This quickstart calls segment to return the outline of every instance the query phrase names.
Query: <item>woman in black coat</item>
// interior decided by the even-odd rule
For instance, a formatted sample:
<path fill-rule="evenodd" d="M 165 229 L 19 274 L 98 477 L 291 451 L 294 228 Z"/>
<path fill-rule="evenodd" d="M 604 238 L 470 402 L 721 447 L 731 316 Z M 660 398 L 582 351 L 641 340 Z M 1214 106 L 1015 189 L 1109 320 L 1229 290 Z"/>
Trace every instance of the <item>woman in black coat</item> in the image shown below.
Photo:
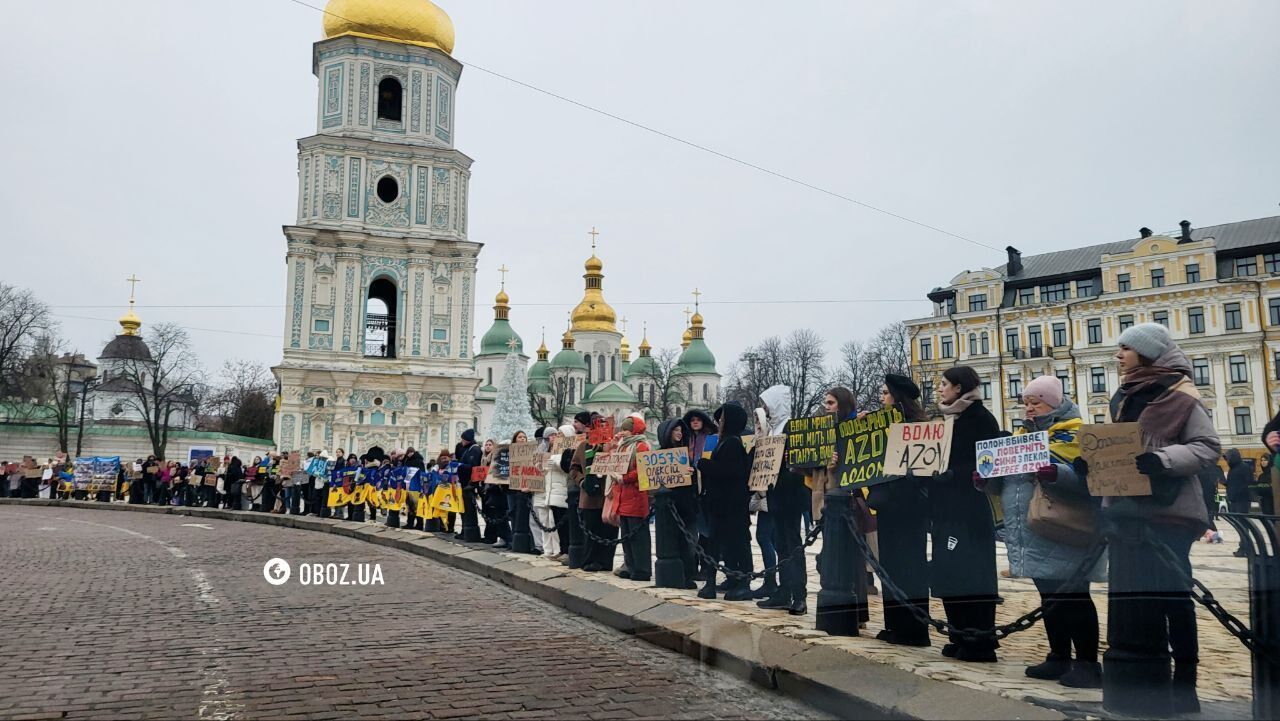
<path fill-rule="evenodd" d="M 997 591 L 994 520 L 989 499 L 973 483 L 976 467 L 975 442 L 999 437 L 999 424 L 982 403 L 979 377 L 971 367 L 958 366 L 945 370 L 941 384 L 939 406 L 944 415 L 954 417 L 948 470 L 934 478 L 929 487 L 929 505 L 932 524 L 932 555 L 929 578 L 933 594 L 942 600 L 947 619 L 955 628 L 994 629 Z M 997 642 L 992 638 L 965 643 L 955 634 L 943 649 L 943 655 L 963 661 L 995 662 Z"/>
<path fill-rule="evenodd" d="M 703 509 L 710 528 L 710 548 L 704 549 L 713 557 L 719 556 L 728 570 L 748 575 L 731 578 L 724 599 L 730 601 L 744 601 L 753 599 L 749 576 L 752 566 L 750 547 L 750 520 L 749 503 L 751 494 L 748 484 L 751 462 L 740 437 L 747 424 L 748 413 L 739 405 L 730 401 L 714 414 L 720 429 L 718 442 L 710 457 L 701 461 L 699 467 L 705 496 Z M 715 567 L 709 569 L 705 585 L 698 593 L 699 598 L 714 598 L 716 593 Z"/>
<path fill-rule="evenodd" d="M 694 579 L 697 574 L 698 565 L 693 546 L 686 534 L 678 529 L 671 531 L 668 526 L 674 527 L 675 520 L 670 513 L 655 514 L 656 535 L 660 538 L 667 537 L 676 539 L 683 576 L 682 587 L 688 590 L 697 589 Z M 656 495 L 669 494 L 672 508 L 684 523 L 684 527 L 691 533 L 696 533 L 698 500 L 696 486 L 692 485 L 658 490 Z M 659 447 L 663 449 L 686 447 L 689 435 L 688 428 L 682 419 L 676 418 L 662 422 L 658 430 Z M 666 563 L 660 558 L 658 563 Z"/>
<path fill-rule="evenodd" d="M 929 497 L 926 477 L 907 476 L 871 487 L 867 503 L 876 511 L 880 565 L 903 592 L 906 598 L 893 598 L 886 589 L 883 599 L 885 629 L 876 638 L 893 644 L 911 646 L 930 646 L 929 627 L 913 614 L 912 607 L 927 613 L 929 590 L 927 547 L 929 527 Z M 881 406 L 885 408 L 897 406 L 903 414 L 904 422 L 921 422 L 928 419 L 920 403 L 920 390 L 911 378 L 896 374 L 887 374 L 880 390 Z"/>

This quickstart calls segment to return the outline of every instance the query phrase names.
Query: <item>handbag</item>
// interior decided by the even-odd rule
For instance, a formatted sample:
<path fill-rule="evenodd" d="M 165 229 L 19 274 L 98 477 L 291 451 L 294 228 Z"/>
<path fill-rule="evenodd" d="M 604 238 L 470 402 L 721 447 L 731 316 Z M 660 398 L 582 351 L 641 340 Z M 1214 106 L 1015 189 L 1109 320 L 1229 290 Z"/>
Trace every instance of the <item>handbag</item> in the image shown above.
<path fill-rule="evenodd" d="M 1036 483 L 1029 505 L 1027 524 L 1031 531 L 1049 540 L 1071 546 L 1086 547 L 1091 546 L 1098 537 L 1096 511 L 1092 504 L 1067 502 L 1046 491 L 1040 483 Z"/>
<path fill-rule="evenodd" d="M 606 495 L 604 506 L 602 512 L 602 521 L 610 526 L 620 527 L 620 494 L 611 488 Z"/>

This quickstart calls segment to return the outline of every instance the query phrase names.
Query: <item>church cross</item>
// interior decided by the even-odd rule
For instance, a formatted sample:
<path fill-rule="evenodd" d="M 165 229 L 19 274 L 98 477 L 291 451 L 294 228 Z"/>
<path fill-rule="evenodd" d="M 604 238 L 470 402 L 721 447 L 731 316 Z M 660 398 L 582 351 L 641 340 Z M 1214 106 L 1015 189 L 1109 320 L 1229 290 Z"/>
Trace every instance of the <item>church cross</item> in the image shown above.
<path fill-rule="evenodd" d="M 627 319 L 625 316 L 620 319 L 623 334 L 627 333 Z"/>
<path fill-rule="evenodd" d="M 592 238 L 592 246 L 593 254 L 596 249 L 597 237 L 599 234 L 594 225 L 589 233 Z"/>
<path fill-rule="evenodd" d="M 130 304 L 132 304 L 135 299 L 136 283 L 141 281 L 136 276 L 136 274 L 131 274 L 131 276 L 125 280 L 131 284 Z"/>
<path fill-rule="evenodd" d="M 691 322 L 690 318 L 693 312 L 687 307 L 682 311 L 686 316 L 686 326 L 688 327 Z"/>
<path fill-rule="evenodd" d="M 501 275 L 501 279 L 502 289 L 505 289 L 505 276 L 510 270 L 504 265 L 499 268 L 498 271 Z"/>
<path fill-rule="evenodd" d="M 699 305 L 700 297 L 703 293 L 701 293 L 696 286 L 692 293 L 695 299 L 695 311 L 699 309 Z"/>

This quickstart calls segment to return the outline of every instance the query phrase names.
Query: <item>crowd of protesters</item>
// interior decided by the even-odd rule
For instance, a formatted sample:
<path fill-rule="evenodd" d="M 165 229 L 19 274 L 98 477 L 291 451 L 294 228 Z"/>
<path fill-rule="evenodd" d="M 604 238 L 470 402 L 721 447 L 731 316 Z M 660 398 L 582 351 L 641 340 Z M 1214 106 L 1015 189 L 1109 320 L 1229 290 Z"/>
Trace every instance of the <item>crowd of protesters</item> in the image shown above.
<path fill-rule="evenodd" d="M 98 500 L 127 499 L 129 503 L 189 505 L 329 517 L 393 525 L 466 536 L 468 527 L 497 549 L 513 547 L 513 526 L 527 515 L 533 550 L 573 568 L 646 582 L 652 580 L 651 493 L 640 490 L 634 453 L 625 474 L 602 476 L 593 473 L 593 459 L 615 449 L 688 448 L 693 484 L 669 490 L 671 515 L 656 522 L 676 523 L 682 585 L 701 597 L 748 602 L 798 615 L 807 613 L 807 569 L 800 545 L 837 488 L 836 457 L 819 469 L 782 468 L 766 493 L 747 488 L 753 458 L 742 438 L 751 425 L 757 435 L 782 435 L 789 419 L 790 389 L 778 385 L 764 392 L 753 414 L 734 402 L 660 421 L 652 432 L 640 413 L 622 419 L 613 438 L 588 437 L 603 419 L 584 410 L 565 425 L 479 442 L 473 429 L 463 432 L 456 447 L 426 458 L 415 449 L 307 452 L 304 459 L 276 453 L 243 462 L 239 457 L 206 458 L 182 464 L 149 457 L 123 467 L 114 492 L 98 493 Z M 896 589 L 883 595 L 884 643 L 929 647 L 929 596 L 939 598 L 946 618 L 955 629 L 992 630 L 996 624 L 997 588 L 996 543 L 998 534 L 1008 548 L 1009 576 L 1031 579 L 1045 604 L 1044 627 L 1051 651 L 1043 662 L 1025 669 L 1028 676 L 1082 688 L 1100 688 L 1099 619 L 1089 585 L 1107 579 L 1108 557 L 1035 526 L 1032 507 L 1042 497 L 1080 513 L 1143 519 L 1158 540 L 1188 567 L 1193 542 L 1222 540 L 1213 522 L 1222 485 L 1231 511 L 1249 512 L 1254 501 L 1270 513 L 1272 464 L 1266 460 L 1256 476 L 1237 450 L 1222 454 L 1218 436 L 1196 391 L 1187 359 L 1161 324 L 1140 324 L 1124 331 L 1116 357 L 1124 380 L 1111 402 L 1112 422 L 1138 422 L 1147 451 L 1134 458 L 1134 470 L 1151 481 L 1150 497 L 1093 497 L 1077 434 L 1084 421 L 1056 376 L 1032 379 L 1021 393 L 1026 417 L 1015 429 L 1003 429 L 983 403 L 979 376 L 971 367 L 955 366 L 942 373 L 937 408 L 953 421 L 948 469 L 931 475 L 900 477 L 846 497 L 864 542 Z M 1175 709 L 1196 710 L 1196 621 L 1188 585 L 1164 588 Z M 984 480 L 976 470 L 975 443 L 1004 435 L 1047 432 L 1051 462 L 1031 473 Z M 544 484 L 538 492 L 521 492 L 489 475 L 504 443 L 539 443 Z M 31 498 L 52 478 L 68 479 L 72 469 L 27 459 L 4 467 L 11 495 Z M 918 385 L 906 376 L 889 374 L 880 389 L 880 407 L 897 407 L 907 423 L 928 420 Z M 999 644 L 994 637 L 954 634 L 942 648 L 942 655 L 966 662 L 994 662 Z M 847 388 L 835 387 L 824 396 L 823 409 L 841 419 L 864 417 Z M 762 584 L 752 589 L 752 516 L 755 540 L 766 567 Z M 1280 416 L 1264 430 L 1263 443 L 1271 453 L 1280 452 Z M 866 567 L 855 573 L 859 597 L 880 593 Z M 1004 513 L 999 535 L 992 510 L 996 497 Z"/>

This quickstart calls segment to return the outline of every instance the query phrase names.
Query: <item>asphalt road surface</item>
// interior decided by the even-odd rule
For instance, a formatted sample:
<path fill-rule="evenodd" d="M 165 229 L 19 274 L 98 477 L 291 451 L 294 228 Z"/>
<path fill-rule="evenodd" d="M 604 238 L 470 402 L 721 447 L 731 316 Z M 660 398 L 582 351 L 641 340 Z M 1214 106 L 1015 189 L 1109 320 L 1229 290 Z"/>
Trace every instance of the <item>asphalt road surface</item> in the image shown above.
<path fill-rule="evenodd" d="M 302 530 L 168 515 L 11 506 L 0 509 L 0 718 L 186 718 L 209 719 L 486 718 L 501 719 L 580 718 L 826 718 L 812 708 L 486 580 L 416 556 L 351 539 Z M 290 579 L 280 586 L 267 582 L 263 567 L 274 557 L 290 563 Z M 314 585 L 313 564 L 330 564 L 318 576 L 341 581 L 347 585 Z M 376 585 L 375 563 L 384 583 Z"/>

